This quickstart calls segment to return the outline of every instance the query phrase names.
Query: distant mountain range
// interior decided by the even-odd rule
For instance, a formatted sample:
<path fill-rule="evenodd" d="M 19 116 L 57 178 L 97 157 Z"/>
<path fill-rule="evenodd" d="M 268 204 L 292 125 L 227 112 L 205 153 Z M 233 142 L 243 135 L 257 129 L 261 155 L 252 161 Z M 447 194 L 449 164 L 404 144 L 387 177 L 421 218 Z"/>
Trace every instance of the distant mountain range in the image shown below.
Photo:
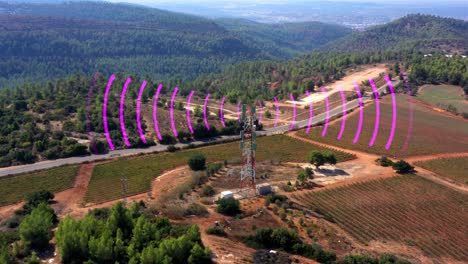
<path fill-rule="evenodd" d="M 340 51 L 355 52 L 385 50 L 404 50 L 429 51 L 458 52 L 465 52 L 468 48 L 468 21 L 440 17 L 428 15 L 409 15 L 384 25 L 373 27 L 363 32 L 359 32 L 340 39 L 319 49 L 319 51 Z"/>
<path fill-rule="evenodd" d="M 30 81 L 40 81 L 76 73 L 91 73 L 98 70 L 106 74 L 119 71 L 151 76 L 156 79 L 179 79 L 190 80 L 202 74 L 221 72 L 225 66 L 239 62 L 264 59 L 273 60 L 288 59 L 306 52 L 351 33 L 350 29 L 340 26 L 313 22 L 278 25 L 274 26 L 241 20 L 211 20 L 199 17 L 135 5 L 100 2 L 71 2 L 55 4 L 8 3 L 0 1 L 0 59 L 0 85 L 13 85 Z"/>

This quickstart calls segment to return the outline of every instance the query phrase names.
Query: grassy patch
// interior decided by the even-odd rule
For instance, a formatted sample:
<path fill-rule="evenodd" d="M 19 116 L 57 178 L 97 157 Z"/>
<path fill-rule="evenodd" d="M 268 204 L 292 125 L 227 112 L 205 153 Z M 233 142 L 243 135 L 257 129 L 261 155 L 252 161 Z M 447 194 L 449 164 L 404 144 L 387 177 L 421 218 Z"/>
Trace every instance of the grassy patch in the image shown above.
<path fill-rule="evenodd" d="M 406 175 L 380 180 L 369 181 L 317 192 L 311 192 L 294 197 L 299 201 L 303 202 L 306 206 L 326 216 L 354 237 L 363 243 L 367 243 L 373 240 L 386 241 L 394 241 L 420 247 L 429 257 L 448 257 L 463 261 L 468 259 L 468 241 L 466 224 L 468 221 L 467 206 L 468 195 L 435 183 L 418 176 Z"/>
<path fill-rule="evenodd" d="M 77 174 L 79 166 L 65 166 L 47 170 L 4 177 L 0 177 L 0 206 L 2 206 L 18 202 L 24 198 L 29 193 L 41 190 L 48 190 L 52 192 L 56 192 L 70 188 L 73 186 L 74 180 Z"/>
<path fill-rule="evenodd" d="M 463 90 L 460 86 L 444 85 L 427 85 L 422 88 L 422 91 L 418 94 L 417 98 L 422 101 L 429 104 L 445 109 L 450 105 L 454 106 L 458 111 L 460 113 L 464 112 L 468 112 L 468 103 L 464 99 L 464 95 Z"/>
<path fill-rule="evenodd" d="M 428 155 L 440 153 L 461 152 L 468 150 L 468 127 L 467 122 L 426 108 L 419 105 L 413 104 L 414 112 L 412 130 L 409 136 L 407 149 L 404 148 L 410 125 L 410 109 L 407 95 L 397 95 L 397 124 L 394 138 L 391 146 L 389 150 L 384 149 L 390 134 L 392 119 L 392 115 L 391 96 L 386 96 L 380 100 L 380 121 L 378 134 L 374 146 L 370 147 L 369 144 L 373 134 L 375 121 L 375 107 L 374 103 L 369 103 L 365 106 L 362 131 L 358 143 L 353 144 L 353 140 L 355 136 L 358 125 L 359 117 L 359 110 L 355 110 L 347 119 L 346 126 L 343 137 L 340 141 L 336 140 L 341 127 L 341 119 L 337 121 L 328 127 L 327 135 L 323 138 L 321 135 L 323 127 L 314 127 L 307 136 L 303 130 L 297 135 L 325 143 L 349 149 L 354 149 L 370 153 L 392 157 L 402 158 L 410 156 L 421 155 Z"/>
<path fill-rule="evenodd" d="M 416 165 L 426 169 L 432 171 L 441 176 L 452 180 L 458 183 L 464 184 L 468 184 L 468 157 L 458 157 L 454 158 L 449 158 L 429 160 L 430 161 L 417 162 Z"/>
<path fill-rule="evenodd" d="M 160 175 L 165 171 L 186 164 L 190 156 L 197 154 L 202 154 L 206 156 L 208 162 L 212 162 L 235 159 L 240 159 L 240 148 L 238 142 L 216 145 L 195 149 L 179 151 L 174 153 L 164 153 L 135 158 L 124 159 L 101 165 L 96 166 L 85 197 L 87 202 L 101 202 L 121 198 L 121 184 L 120 179 L 124 174 L 128 179 L 128 194 L 134 194 L 149 191 L 151 182 L 154 178 Z M 312 150 L 324 150 L 323 148 L 282 135 L 266 137 L 258 138 L 257 161 L 272 160 L 280 160 L 284 162 L 305 162 L 308 153 Z M 341 152 L 336 152 L 338 161 L 342 161 L 352 159 L 352 155 Z"/>

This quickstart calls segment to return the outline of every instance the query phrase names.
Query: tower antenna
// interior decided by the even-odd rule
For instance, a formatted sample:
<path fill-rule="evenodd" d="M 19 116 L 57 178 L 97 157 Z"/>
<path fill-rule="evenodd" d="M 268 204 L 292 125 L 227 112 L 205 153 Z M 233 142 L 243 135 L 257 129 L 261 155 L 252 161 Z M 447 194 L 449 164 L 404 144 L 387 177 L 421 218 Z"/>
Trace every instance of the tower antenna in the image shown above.
<path fill-rule="evenodd" d="M 242 192 L 247 191 L 248 193 L 251 188 L 256 196 L 257 193 L 256 186 L 256 168 L 255 170 L 256 163 L 255 161 L 257 145 L 256 142 L 256 110 L 255 106 L 250 106 L 250 111 L 247 116 L 245 103 L 242 107 L 242 130 L 240 133 L 241 141 L 240 145 L 242 156 L 242 166 L 240 174 L 240 191 Z"/>

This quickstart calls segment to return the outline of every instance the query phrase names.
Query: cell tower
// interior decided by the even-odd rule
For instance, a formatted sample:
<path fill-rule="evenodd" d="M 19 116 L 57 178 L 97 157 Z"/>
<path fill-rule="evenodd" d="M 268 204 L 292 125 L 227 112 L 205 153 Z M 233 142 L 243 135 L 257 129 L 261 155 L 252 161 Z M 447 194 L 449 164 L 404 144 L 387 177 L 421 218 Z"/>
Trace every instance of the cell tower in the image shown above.
<path fill-rule="evenodd" d="M 256 127 L 255 123 L 256 119 L 256 111 L 255 106 L 252 106 L 249 115 L 247 115 L 246 110 L 246 106 L 242 104 L 242 119 L 243 129 L 240 134 L 241 140 L 240 146 L 242 155 L 242 166 L 240 174 L 240 186 L 241 192 L 248 191 L 251 187 L 256 195 L 256 180 L 255 159 L 255 155 L 257 146 L 256 141 Z"/>

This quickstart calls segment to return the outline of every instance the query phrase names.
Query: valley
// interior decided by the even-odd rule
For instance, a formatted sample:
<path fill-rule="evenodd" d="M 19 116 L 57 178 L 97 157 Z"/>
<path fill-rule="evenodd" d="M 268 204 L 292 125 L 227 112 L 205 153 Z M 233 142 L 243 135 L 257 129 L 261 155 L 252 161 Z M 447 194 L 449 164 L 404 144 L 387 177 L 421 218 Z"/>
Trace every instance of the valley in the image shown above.
<path fill-rule="evenodd" d="M 254 11 L 255 21 L 237 17 L 202 17 L 203 6 L 193 15 L 158 8 L 126 3 L 96 2 L 12 2 L 0 2 L 0 155 L 0 264 L 70 263 L 197 264 L 220 263 L 287 264 L 298 263 L 353 264 L 465 264 L 468 257 L 467 203 L 468 113 L 466 106 L 468 91 L 468 25 L 466 21 L 420 13 L 389 20 L 383 11 L 377 26 L 366 27 L 377 18 L 359 19 L 359 12 L 350 16 L 354 28 L 316 21 L 302 21 L 300 16 L 295 23 L 261 23 Z M 239 120 L 241 106 L 255 108 L 250 119 Z M 275 12 L 282 13 L 301 5 L 290 4 Z M 338 7 L 348 4 L 323 2 Z M 351 9 L 360 4 L 349 3 Z"/>

